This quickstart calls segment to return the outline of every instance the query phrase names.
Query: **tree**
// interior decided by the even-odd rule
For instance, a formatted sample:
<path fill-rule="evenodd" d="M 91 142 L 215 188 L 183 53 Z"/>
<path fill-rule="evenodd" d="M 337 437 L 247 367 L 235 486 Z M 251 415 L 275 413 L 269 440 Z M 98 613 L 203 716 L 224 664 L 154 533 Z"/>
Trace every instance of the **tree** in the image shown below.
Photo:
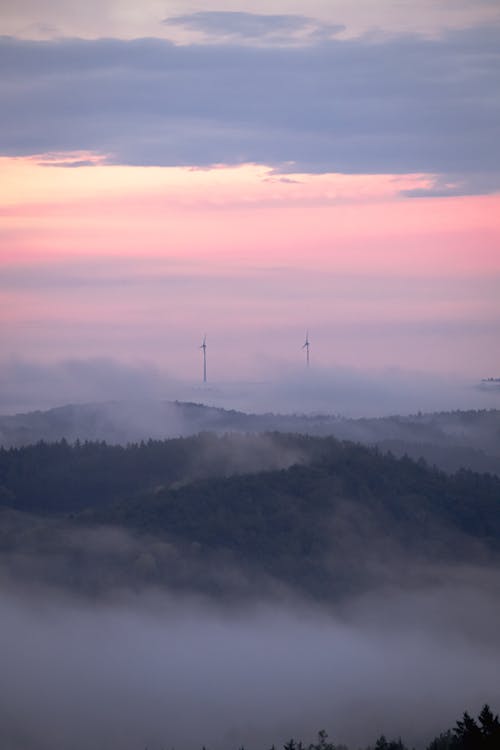
<path fill-rule="evenodd" d="M 500 723 L 498 715 L 493 715 L 489 705 L 485 704 L 482 709 L 478 717 L 480 729 L 483 739 L 483 746 L 489 750 L 497 750 L 500 746 Z"/>
<path fill-rule="evenodd" d="M 316 744 L 310 744 L 307 750 L 348 750 L 347 746 L 341 745 L 337 745 L 332 743 L 328 741 L 328 733 L 324 730 L 320 730 L 318 733 L 318 738 Z"/>
<path fill-rule="evenodd" d="M 483 735 L 481 730 L 474 718 L 473 718 L 466 712 L 464 712 L 462 720 L 457 721 L 454 731 L 458 742 L 458 747 L 461 750 L 478 750 L 483 747 Z"/>
<path fill-rule="evenodd" d="M 455 750 L 457 747 L 457 739 L 450 730 L 449 730 L 444 733 L 442 733 L 431 742 L 427 749 L 428 750 Z"/>
<path fill-rule="evenodd" d="M 400 738 L 397 740 L 387 740 L 383 734 L 377 741 L 374 747 L 374 750 L 407 750 L 406 746 L 402 742 Z"/>

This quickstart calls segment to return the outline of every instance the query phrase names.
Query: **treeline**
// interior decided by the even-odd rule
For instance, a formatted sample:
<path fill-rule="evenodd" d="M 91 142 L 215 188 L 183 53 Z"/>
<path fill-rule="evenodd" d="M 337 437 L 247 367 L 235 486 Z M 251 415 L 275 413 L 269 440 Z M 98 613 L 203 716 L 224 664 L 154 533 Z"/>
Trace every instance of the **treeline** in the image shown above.
<path fill-rule="evenodd" d="M 20 510 L 41 513 L 61 513 L 99 506 L 142 492 L 209 477 L 221 477 L 241 473 L 256 472 L 287 467 L 294 463 L 314 460 L 340 449 L 337 441 L 276 433 L 271 435 L 246 435 L 234 434 L 218 436 L 212 433 L 203 433 L 192 437 L 164 440 L 150 440 L 123 446 L 90 441 L 70 443 L 64 440 L 52 443 L 40 442 L 20 448 L 0 449 L 0 504 Z"/>
<path fill-rule="evenodd" d="M 500 721 L 498 715 L 494 715 L 489 706 L 485 703 L 476 720 L 465 711 L 461 720 L 457 721 L 455 727 L 442 733 L 431 741 L 425 750 L 500 750 Z M 318 734 L 317 742 L 308 744 L 291 739 L 283 745 L 283 750 L 350 750 L 346 745 L 334 743 L 330 741 L 326 732 L 322 730 Z M 401 738 L 391 739 L 381 735 L 373 745 L 368 746 L 365 750 L 411 750 L 409 746 L 405 744 Z M 270 750 L 276 750 L 274 745 Z"/>
<path fill-rule="evenodd" d="M 76 442 L 71 444 L 64 440 L 54 443 L 43 442 L 20 448 L 0 449 L 0 504 L 22 510 L 63 513 L 90 507 L 100 507 L 147 491 L 168 490 L 200 480 L 213 479 L 222 480 L 235 475 L 269 473 L 260 481 L 273 483 L 269 472 L 286 469 L 292 466 L 315 467 L 325 475 L 337 478 L 344 496 L 391 495 L 414 492 L 429 499 L 447 497 L 462 504 L 470 498 L 476 515 L 481 503 L 499 497 L 500 480 L 496 476 L 461 470 L 450 477 L 421 460 L 409 460 L 408 455 L 397 459 L 391 453 L 330 437 L 324 438 L 282 433 L 216 435 L 212 433 L 203 433 L 197 436 L 166 440 L 151 440 L 125 446 L 109 445 L 104 442 Z"/>
<path fill-rule="evenodd" d="M 58 441 L 64 438 L 71 442 L 77 439 L 94 441 L 105 440 L 110 444 L 124 445 L 142 440 L 171 438 L 209 432 L 221 434 L 228 432 L 251 433 L 278 432 L 306 434 L 377 445 L 383 450 L 389 449 L 398 455 L 408 454 L 416 458 L 422 457 L 446 471 L 452 472 L 463 466 L 476 471 L 500 474 L 500 411 L 496 410 L 446 412 L 377 418 L 348 419 L 329 415 L 308 415 L 249 414 L 191 403 L 173 402 L 156 402 L 130 403 L 108 402 L 102 404 L 70 405 L 46 411 L 0 417 L 0 444 L 7 447 L 32 444 L 42 440 L 49 442 Z"/>
<path fill-rule="evenodd" d="M 0 506 L 5 507 L 0 519 L 0 548 L 13 552 L 18 544 L 72 555 L 74 568 L 82 559 L 82 552 L 68 546 L 68 535 L 59 531 L 61 522 L 76 532 L 108 526 L 127 530 L 147 549 L 148 565 L 141 564 L 155 586 L 172 579 L 172 570 L 180 570 L 180 560 L 188 571 L 203 564 L 244 570 L 245 576 L 264 576 L 313 596 L 327 599 L 381 583 L 390 578 L 417 570 L 421 564 L 498 563 L 500 544 L 500 478 L 461 470 L 451 477 L 419 461 L 382 454 L 377 449 L 340 441 L 277 433 L 268 435 L 205 435 L 168 441 L 150 441 L 125 447 L 94 443 L 43 443 L 19 449 L 0 450 Z M 175 552 L 175 564 L 167 562 L 165 545 Z M 197 575 L 180 572 L 176 578 L 198 580 Z M 161 541 L 162 547 L 155 546 L 150 539 Z M 37 522 L 22 520 L 37 516 Z M 14 519 L 7 511 L 19 514 Z"/>

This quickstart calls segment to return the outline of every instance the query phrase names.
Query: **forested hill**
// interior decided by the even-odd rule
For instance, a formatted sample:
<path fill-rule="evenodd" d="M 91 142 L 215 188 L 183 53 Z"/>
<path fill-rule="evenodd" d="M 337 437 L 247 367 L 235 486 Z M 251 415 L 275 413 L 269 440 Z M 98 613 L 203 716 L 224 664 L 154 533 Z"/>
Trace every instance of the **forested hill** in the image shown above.
<path fill-rule="evenodd" d="M 377 445 L 398 455 L 406 454 L 415 458 L 423 457 L 430 463 L 452 472 L 463 466 L 478 471 L 500 473 L 500 410 L 438 413 L 368 419 L 348 419 L 327 415 L 304 416 L 298 415 L 250 414 L 190 403 L 168 402 L 110 402 L 105 404 L 71 405 L 46 411 L 0 417 L 0 444 L 6 447 L 25 445 L 43 440 L 48 442 L 66 439 L 71 442 L 78 440 L 104 440 L 109 443 L 125 445 L 129 442 L 194 435 L 200 432 L 209 431 L 221 434 L 226 432 L 255 433 L 274 431 L 299 433 L 320 436 L 332 435 L 340 439 Z"/>
<path fill-rule="evenodd" d="M 0 451 L 0 490 L 4 523 L 12 523 L 14 510 L 17 533 L 6 532 L 2 543 L 12 548 L 27 541 L 61 555 L 56 545 L 68 543 L 68 536 L 50 536 L 59 524 L 77 530 L 111 527 L 128 530 L 147 549 L 148 561 L 145 570 L 158 585 L 183 571 L 179 585 L 207 587 L 207 571 L 211 566 L 267 578 L 321 597 L 329 597 L 394 576 L 418 564 L 497 564 L 500 545 L 500 478 L 463 471 L 451 476 L 408 458 L 399 459 L 359 445 L 326 439 L 281 434 L 222 437 L 207 434 L 187 439 L 150 442 L 125 448 L 103 444 L 45 444 Z M 23 520 L 33 529 L 33 516 L 37 517 L 35 536 L 26 533 Z M 155 544 L 153 538 L 169 546 L 155 556 Z M 72 561 L 80 559 L 92 553 L 82 547 Z M 135 548 L 132 562 L 140 555 Z M 113 554 L 107 549 L 109 565 Z"/>

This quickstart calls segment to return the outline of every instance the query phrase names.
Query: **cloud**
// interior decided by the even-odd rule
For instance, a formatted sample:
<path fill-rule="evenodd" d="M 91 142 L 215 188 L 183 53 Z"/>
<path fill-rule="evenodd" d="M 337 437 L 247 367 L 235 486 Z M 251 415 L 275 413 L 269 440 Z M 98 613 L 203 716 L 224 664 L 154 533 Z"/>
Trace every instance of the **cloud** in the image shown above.
<path fill-rule="evenodd" d="M 0 42 L 0 58 L 4 72 L 0 88 L 4 112 L 0 129 L 1 153 L 8 155 L 87 150 L 108 156 L 113 163 L 206 166 L 217 164 L 265 163 L 282 172 L 429 173 L 439 175 L 443 183 L 460 181 L 460 192 L 490 192 L 500 187 L 500 159 L 496 124 L 500 119 L 498 84 L 500 26 L 445 33 L 439 40 L 407 35 L 320 40 L 306 48 L 216 44 L 177 46 L 167 41 L 151 39 L 30 42 L 4 37 Z M 250 34 L 251 23 L 245 14 L 237 32 Z M 254 31 L 259 27 L 261 16 L 254 18 Z M 208 14 L 212 24 L 223 20 Z"/>
<path fill-rule="evenodd" d="M 167 25 L 179 26 L 196 32 L 200 32 L 207 37 L 220 40 L 225 38 L 234 41 L 250 40 L 253 42 L 266 40 L 272 43 L 308 42 L 319 37 L 327 38 L 344 30 L 344 25 L 325 24 L 307 16 L 292 14 L 261 14 L 238 11 L 203 11 L 195 13 L 175 16 L 164 19 L 163 23 Z"/>
<path fill-rule="evenodd" d="M 221 35 L 228 34 L 252 38 L 270 34 L 285 32 L 295 32 L 303 29 L 310 24 L 310 19 L 304 16 L 296 15 L 267 15 L 244 12 L 203 11 L 191 14 L 175 16 L 164 19 L 163 23 L 184 26 L 199 31 Z"/>
<path fill-rule="evenodd" d="M 463 175 L 450 173 L 442 176 L 437 176 L 429 187 L 423 188 L 418 187 L 406 190 L 402 190 L 401 194 L 408 197 L 444 197 L 461 196 L 473 194 L 478 195 L 492 193 L 498 191 L 498 175 L 495 173 L 490 174 L 486 173 Z"/>
<path fill-rule="evenodd" d="M 213 8 L 214 4 L 205 2 L 191 3 L 181 2 L 160 3 L 156 0 L 142 0 L 139 13 L 136 0 L 89 0 L 84 4 L 75 0 L 18 0 L 17 3 L 2 3 L 2 27 L 4 33 L 29 38 L 42 38 L 64 36 L 93 38 L 106 37 L 135 38 L 139 36 L 157 36 L 161 31 L 185 40 L 186 33 L 181 26 L 159 27 L 159 19 L 167 6 L 170 14 L 184 14 L 189 10 Z M 219 12 L 225 9 L 245 12 L 250 9 L 258 14 L 268 14 L 273 7 L 279 7 L 281 13 L 305 13 L 325 23 L 345 23 L 349 36 L 355 36 L 377 27 L 389 32 L 404 31 L 438 34 L 447 28 L 462 28 L 473 24 L 498 22 L 499 14 L 497 0 L 420 0 L 416 2 L 412 0 L 350 0 L 290 0 L 272 4 L 265 0 L 224 0 L 215 5 Z"/>

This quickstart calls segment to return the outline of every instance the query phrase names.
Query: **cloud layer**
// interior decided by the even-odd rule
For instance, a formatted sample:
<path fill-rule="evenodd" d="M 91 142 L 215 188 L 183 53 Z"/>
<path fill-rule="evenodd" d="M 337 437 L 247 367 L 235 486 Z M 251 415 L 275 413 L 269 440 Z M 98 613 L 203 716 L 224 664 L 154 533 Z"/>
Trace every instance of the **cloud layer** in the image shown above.
<path fill-rule="evenodd" d="M 165 432 L 165 416 L 158 411 L 157 403 L 165 399 L 204 403 L 209 405 L 252 412 L 299 413 L 326 413 L 360 417 L 460 409 L 500 408 L 500 390 L 493 388 L 479 389 L 477 381 L 450 376 L 440 376 L 405 370 L 362 370 L 358 368 L 315 368 L 305 372 L 302 360 L 299 366 L 268 364 L 267 380 L 258 382 L 231 379 L 232 371 L 228 367 L 226 379 L 214 379 L 204 388 L 199 381 L 174 379 L 164 370 L 145 365 L 129 365 L 105 358 L 83 359 L 79 358 L 51 364 L 22 360 L 0 361 L 0 414 L 9 414 L 53 407 L 71 403 L 114 401 L 131 401 L 131 408 L 120 405 L 121 423 L 132 426 L 131 439 L 140 439 L 148 434 L 158 436 L 183 434 L 183 425 L 173 424 L 171 431 Z M 201 359 L 197 357 L 195 373 L 201 375 Z"/>
<path fill-rule="evenodd" d="M 488 192 L 499 188 L 500 158 L 498 154 L 500 27 L 493 26 L 448 32 L 438 39 L 401 35 L 317 40 L 303 47 L 214 44 L 178 46 L 160 39 L 25 41 L 4 37 L 0 43 L 0 58 L 4 73 L 0 87 L 4 113 L 0 133 L 0 150 L 6 156 L 83 149 L 105 154 L 110 162 L 152 165 L 193 165 L 266 163 L 281 171 L 372 173 L 426 172 L 442 175 L 439 192 Z M 235 37 L 256 38 L 263 23 L 262 15 L 205 13 L 176 19 L 180 23 L 225 30 Z M 308 22 L 301 16 L 270 16 L 266 28 L 273 32 Z"/>
<path fill-rule="evenodd" d="M 168 26 L 179 26 L 183 28 L 201 33 L 208 38 L 219 40 L 227 40 L 240 43 L 246 40 L 254 43 L 267 44 L 306 44 L 319 39 L 326 39 L 346 29 L 344 25 L 320 23 L 311 17 L 295 14 L 262 14 L 239 11 L 202 11 L 194 13 L 169 17 L 162 22 Z"/>
<path fill-rule="evenodd" d="M 8 646 L 2 663 L 10 681 L 0 711 L 0 741 L 13 750 L 48 750 L 64 748 L 118 747 L 129 750 L 145 747 L 199 748 L 204 744 L 229 750 L 240 746 L 269 747 L 273 741 L 280 745 L 292 735 L 311 741 L 320 727 L 329 730 L 333 740 L 365 745 L 382 732 L 403 735 L 411 745 L 423 746 L 433 735 L 451 725 L 466 707 L 475 713 L 486 700 L 496 707 L 500 698 L 497 675 L 498 632 L 488 624 L 499 618 L 494 583 L 486 572 L 477 572 L 469 584 L 446 583 L 415 592 L 379 593 L 355 603 L 338 617 L 301 603 L 291 607 L 280 604 L 224 612 L 199 602 L 142 592 L 130 601 L 93 604 L 41 589 L 38 596 L 6 593 L 0 605 L 4 641 Z"/>

